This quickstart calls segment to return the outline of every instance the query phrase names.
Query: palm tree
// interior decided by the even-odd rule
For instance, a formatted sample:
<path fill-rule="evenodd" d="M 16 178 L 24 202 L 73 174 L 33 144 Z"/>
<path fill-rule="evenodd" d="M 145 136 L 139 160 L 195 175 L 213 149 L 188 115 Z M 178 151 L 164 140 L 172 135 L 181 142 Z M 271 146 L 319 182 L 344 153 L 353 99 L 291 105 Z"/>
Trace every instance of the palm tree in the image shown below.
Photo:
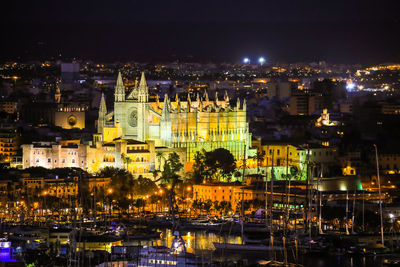
<path fill-rule="evenodd" d="M 129 165 L 132 161 L 130 157 L 125 155 L 123 152 L 121 155 L 122 162 L 124 163 L 125 167 L 125 169 L 129 171 Z"/>
<path fill-rule="evenodd" d="M 263 162 L 265 157 L 265 151 L 261 152 L 262 153 L 258 152 L 257 152 L 255 156 L 257 165 L 257 174 L 259 173 L 260 163 L 261 162 Z"/>
<path fill-rule="evenodd" d="M 162 160 L 166 161 L 164 160 L 166 160 L 164 156 L 164 153 L 160 151 L 158 152 L 157 152 L 156 156 L 159 160 L 159 166 L 158 171 L 161 171 Z"/>
<path fill-rule="evenodd" d="M 175 226 L 175 187 L 179 181 L 180 176 L 179 178 L 178 172 L 183 168 L 183 164 L 180 161 L 179 156 L 177 153 L 173 152 L 174 153 L 169 154 L 168 158 L 165 162 L 164 167 L 161 178 L 166 185 L 167 183 L 170 190 L 169 199 L 169 212 L 172 217 L 173 221 L 173 225 Z"/>

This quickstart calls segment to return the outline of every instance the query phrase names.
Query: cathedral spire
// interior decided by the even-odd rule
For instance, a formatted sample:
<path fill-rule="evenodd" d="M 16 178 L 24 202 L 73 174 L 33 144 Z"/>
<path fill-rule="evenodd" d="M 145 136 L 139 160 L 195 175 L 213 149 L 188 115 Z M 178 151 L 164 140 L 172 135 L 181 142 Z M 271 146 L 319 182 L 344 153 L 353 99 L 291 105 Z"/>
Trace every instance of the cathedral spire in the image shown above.
<path fill-rule="evenodd" d="M 191 100 L 190 93 L 188 93 L 187 100 L 187 112 L 190 112 L 191 108 Z"/>
<path fill-rule="evenodd" d="M 142 72 L 140 82 L 138 88 L 138 97 L 140 102 L 147 102 L 148 100 L 148 88 L 144 72 Z"/>
<path fill-rule="evenodd" d="M 225 104 L 229 104 L 229 97 L 226 90 L 225 91 L 224 96 L 224 101 L 227 103 Z"/>
<path fill-rule="evenodd" d="M 119 72 L 115 88 L 115 102 L 120 102 L 125 101 L 125 86 L 124 88 L 121 72 Z"/>
<path fill-rule="evenodd" d="M 169 104 L 168 96 L 169 95 L 165 94 L 164 99 L 162 111 L 161 118 L 164 120 L 168 120 L 169 118 L 169 112 L 170 114 L 168 106 Z"/>
<path fill-rule="evenodd" d="M 207 90 L 206 90 L 204 95 L 206 103 L 207 102 L 209 102 L 209 98 Z"/>
<path fill-rule="evenodd" d="M 219 92 L 215 91 L 215 106 L 218 107 L 218 93 Z"/>
<path fill-rule="evenodd" d="M 240 108 L 240 100 L 238 96 L 236 106 L 236 110 L 239 110 Z"/>
<path fill-rule="evenodd" d="M 246 111 L 247 107 L 246 99 L 243 100 L 243 105 L 242 110 Z"/>
<path fill-rule="evenodd" d="M 147 84 L 145 76 L 145 74 L 143 71 L 141 74 L 140 84 L 139 82 L 139 88 L 143 89 L 147 88 Z"/>
<path fill-rule="evenodd" d="M 101 101 L 100 101 L 98 117 L 97 126 L 98 133 L 103 133 L 104 126 L 105 122 L 105 118 L 107 113 L 106 103 L 105 102 L 104 93 L 102 93 L 101 97 Z"/>
<path fill-rule="evenodd" d="M 179 113 L 181 109 L 180 100 L 178 94 L 179 93 L 176 93 L 175 100 L 176 104 L 176 108 Z"/>
<path fill-rule="evenodd" d="M 105 100 L 104 93 L 102 93 L 101 98 L 99 109 L 99 113 L 101 113 L 106 114 L 107 112 L 106 104 Z"/>

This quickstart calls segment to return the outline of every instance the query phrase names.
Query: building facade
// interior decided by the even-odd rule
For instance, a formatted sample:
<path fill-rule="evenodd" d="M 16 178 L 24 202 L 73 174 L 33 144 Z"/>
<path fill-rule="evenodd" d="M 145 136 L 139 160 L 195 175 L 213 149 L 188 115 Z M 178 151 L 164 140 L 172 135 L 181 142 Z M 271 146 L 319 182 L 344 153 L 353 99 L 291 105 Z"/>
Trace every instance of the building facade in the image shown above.
<path fill-rule="evenodd" d="M 173 100 L 166 94 L 162 102 L 157 98 L 155 102 L 150 102 L 147 84 L 144 73 L 142 73 L 141 79 L 131 92 L 127 93 L 120 73 L 115 87 L 114 109 L 111 113 L 107 111 L 104 96 L 102 96 L 99 112 L 98 123 L 98 131 L 94 141 L 109 142 L 116 138 L 136 140 L 142 142 L 153 141 L 156 147 L 162 146 L 166 147 L 181 148 L 186 149 L 186 158 L 188 162 L 192 161 L 196 152 L 204 149 L 208 151 L 218 148 L 228 149 L 236 159 L 242 159 L 245 145 L 248 150 L 251 141 L 251 136 L 246 118 L 246 101 L 237 100 L 236 105 L 232 106 L 226 93 L 221 101 L 216 93 L 214 100 L 210 100 L 207 92 L 201 98 L 198 94 L 192 101 L 190 93 L 184 101 L 177 96 Z"/>
<path fill-rule="evenodd" d="M 15 159 L 18 153 L 20 146 L 20 136 L 21 136 L 17 128 L 7 125 L 1 125 L 0 128 L 0 162 L 10 162 Z"/>
<path fill-rule="evenodd" d="M 74 167 L 81 168 L 87 170 L 86 153 L 86 147 L 84 144 L 80 144 L 80 140 L 70 140 L 68 141 L 61 141 L 58 143 L 43 142 L 39 142 L 31 144 L 26 144 L 22 145 L 23 157 L 23 168 L 35 167 L 54 168 Z"/>

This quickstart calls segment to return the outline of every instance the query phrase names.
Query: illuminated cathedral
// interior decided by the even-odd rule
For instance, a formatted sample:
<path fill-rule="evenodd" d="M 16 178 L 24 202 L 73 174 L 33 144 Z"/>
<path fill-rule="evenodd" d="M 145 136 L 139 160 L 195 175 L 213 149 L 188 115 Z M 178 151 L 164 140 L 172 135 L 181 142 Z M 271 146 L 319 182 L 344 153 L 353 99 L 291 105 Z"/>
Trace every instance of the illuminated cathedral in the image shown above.
<path fill-rule="evenodd" d="M 144 73 L 142 73 L 140 81 L 135 84 L 133 89 L 128 93 L 119 72 L 115 88 L 114 99 L 114 111 L 108 112 L 105 102 L 104 95 L 102 95 L 99 112 L 95 142 L 112 142 L 117 139 L 124 140 L 135 140 L 141 142 L 154 142 L 155 147 L 182 148 L 186 153 L 187 162 L 193 161 L 195 153 L 203 149 L 209 151 L 218 148 L 224 148 L 228 150 L 238 159 L 242 159 L 245 146 L 247 150 L 251 142 L 251 136 L 246 118 L 246 101 L 237 99 L 236 105 L 231 106 L 229 98 L 226 92 L 222 99 L 216 94 L 213 100 L 209 99 L 207 92 L 202 97 L 198 94 L 192 98 L 189 93 L 183 102 L 177 95 L 173 99 L 166 94 L 161 102 L 158 97 L 153 102 L 149 102 L 149 91 Z"/>

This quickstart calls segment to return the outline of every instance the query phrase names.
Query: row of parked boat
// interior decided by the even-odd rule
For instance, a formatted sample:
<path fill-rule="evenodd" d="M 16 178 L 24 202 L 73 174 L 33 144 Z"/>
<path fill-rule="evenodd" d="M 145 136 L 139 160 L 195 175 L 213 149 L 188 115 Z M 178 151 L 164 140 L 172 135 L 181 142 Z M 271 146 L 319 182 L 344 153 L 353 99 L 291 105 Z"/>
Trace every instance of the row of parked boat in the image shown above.
<path fill-rule="evenodd" d="M 99 224 L 92 228 L 90 224 L 83 224 L 73 227 L 69 225 L 35 228 L 28 226 L 10 226 L 2 227 L 3 242 L 8 242 L 10 249 L 10 260 L 22 259 L 24 254 L 30 251 L 47 251 L 51 242 L 57 250 L 57 255 L 67 261 L 71 259 L 71 252 L 83 253 L 82 258 L 98 253 L 102 255 L 97 261 L 94 260 L 95 256 L 90 256 L 93 263 L 119 261 L 123 258 L 128 265 L 121 266 L 188 266 L 207 263 L 212 266 L 212 260 L 203 257 L 200 259 L 193 254 L 187 253 L 185 243 L 179 233 L 189 230 L 201 230 L 228 233 L 240 232 L 242 224 L 234 220 L 222 221 L 206 218 L 200 218 L 180 224 L 177 231 L 173 233 L 173 239 L 171 247 L 159 246 L 144 246 L 139 244 L 141 240 L 152 240 L 156 241 L 160 239 L 162 232 L 149 225 L 113 223 L 106 225 Z M 311 236 L 302 229 L 296 232 L 285 232 L 274 229 L 273 234 L 264 225 L 256 223 L 243 223 L 244 233 L 242 243 L 237 244 L 218 242 L 213 243 L 215 250 L 229 253 L 244 252 L 268 252 L 264 254 L 272 253 L 281 255 L 318 254 L 336 255 L 355 254 L 366 255 L 371 254 L 376 255 L 395 251 L 398 247 L 397 240 L 392 238 L 392 243 L 385 246 L 377 242 L 379 235 L 364 235 L 320 234 Z M 288 261 L 272 261 L 268 260 L 262 263 L 271 266 L 277 266 L 281 263 L 288 264 Z M 388 257 L 387 262 L 392 264 L 397 261 Z M 148 241 L 141 244 L 149 244 Z M 85 256 L 84 251 L 88 251 Z"/>

